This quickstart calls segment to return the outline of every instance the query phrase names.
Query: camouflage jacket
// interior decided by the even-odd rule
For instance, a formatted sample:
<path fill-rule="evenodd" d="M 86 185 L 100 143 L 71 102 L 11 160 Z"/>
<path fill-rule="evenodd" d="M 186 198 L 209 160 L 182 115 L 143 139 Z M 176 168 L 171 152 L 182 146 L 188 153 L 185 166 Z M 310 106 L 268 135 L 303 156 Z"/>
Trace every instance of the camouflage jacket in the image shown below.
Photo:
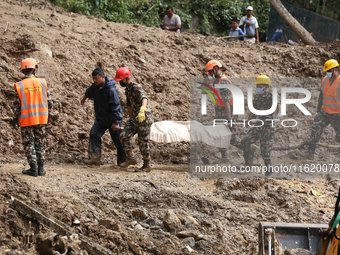
<path fill-rule="evenodd" d="M 273 96 L 271 92 L 267 92 L 264 94 L 256 94 L 253 100 L 253 107 L 257 110 L 267 110 L 271 108 L 272 106 L 273 100 Z M 257 119 L 265 120 L 266 119 L 274 119 L 273 114 L 274 113 L 267 115 L 256 116 Z M 278 98 L 278 103 L 279 105 L 280 101 Z"/>
<path fill-rule="evenodd" d="M 127 106 L 131 108 L 132 110 L 132 118 L 134 118 L 138 123 L 137 117 L 139 112 L 142 105 L 142 99 L 148 99 L 146 95 L 144 90 L 141 85 L 133 82 L 131 82 L 127 88 L 126 86 L 125 92 L 127 100 Z M 150 106 L 148 101 L 147 107 L 146 105 L 147 110 L 145 113 L 146 119 L 146 123 L 152 124 L 153 122 L 153 118 Z"/>
<path fill-rule="evenodd" d="M 219 88 L 217 90 L 221 100 L 224 103 L 230 103 L 230 99 L 231 95 L 230 90 L 226 88 Z M 216 105 L 215 108 L 215 117 L 219 119 L 226 119 L 227 117 L 226 110 L 224 106 L 223 107 L 221 106 Z M 224 74 L 222 74 L 220 78 L 216 78 L 213 83 L 213 85 L 220 84 L 230 84 L 230 82 Z M 214 96 L 216 101 L 218 100 L 217 96 L 215 94 Z"/>
<path fill-rule="evenodd" d="M 14 99 L 12 108 L 14 115 L 13 117 L 18 119 L 21 114 L 21 101 L 19 96 L 16 90 L 15 92 L 15 97 Z M 50 93 L 48 87 L 47 90 L 47 96 L 48 106 L 49 114 L 53 106 L 53 101 L 52 101 Z"/>

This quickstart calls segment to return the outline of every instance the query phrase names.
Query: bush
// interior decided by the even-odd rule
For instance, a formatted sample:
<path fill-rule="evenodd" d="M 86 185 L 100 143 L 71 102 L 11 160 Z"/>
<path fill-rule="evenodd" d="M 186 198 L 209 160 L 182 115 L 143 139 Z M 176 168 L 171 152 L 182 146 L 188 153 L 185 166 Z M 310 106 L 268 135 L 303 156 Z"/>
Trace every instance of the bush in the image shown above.
<path fill-rule="evenodd" d="M 176 14 L 180 16 L 183 27 L 190 28 L 193 17 L 197 17 L 199 21 L 196 31 L 204 34 L 227 35 L 230 28 L 231 20 L 235 17 L 239 19 L 246 14 L 246 6 L 251 5 L 254 9 L 254 15 L 258 20 L 260 28 L 258 33 L 262 33 L 266 31 L 269 11 L 269 0 L 240 1 L 238 0 L 173 0 L 164 1 L 158 0 L 64 0 L 49 0 L 55 5 L 63 7 L 66 11 L 77 12 L 81 12 L 86 15 L 100 16 L 109 21 L 124 23 L 138 23 L 147 26 L 161 27 L 167 6 L 172 6 Z"/>

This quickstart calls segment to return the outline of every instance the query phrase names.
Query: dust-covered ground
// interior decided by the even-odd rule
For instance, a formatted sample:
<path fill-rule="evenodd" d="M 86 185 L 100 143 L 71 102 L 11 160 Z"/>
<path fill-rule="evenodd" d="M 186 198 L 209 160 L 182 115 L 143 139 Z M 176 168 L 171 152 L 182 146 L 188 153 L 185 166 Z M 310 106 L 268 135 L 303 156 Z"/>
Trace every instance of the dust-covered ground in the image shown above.
<path fill-rule="evenodd" d="M 13 254 L 18 251 L 27 252 L 21 254 L 37 254 L 35 242 L 26 243 L 30 220 L 34 234 L 50 232 L 46 226 L 22 215 L 11 207 L 10 196 L 31 202 L 97 243 L 109 249 L 115 254 L 189 254 L 188 246 L 192 248 L 192 254 L 257 254 L 257 230 L 259 222 L 302 222 L 327 223 L 331 218 L 339 184 L 338 180 L 315 179 L 308 181 L 264 179 L 224 179 L 203 181 L 189 176 L 187 165 L 168 166 L 162 165 L 154 166 L 152 173 L 134 173 L 132 168 L 125 171 L 109 166 L 102 166 L 98 168 L 77 167 L 70 165 L 47 166 L 48 175 L 43 178 L 33 178 L 20 175 L 23 166 L 12 164 L 1 166 L 0 183 L 0 216 L 0 253 Z M 163 220 L 170 209 L 179 219 L 174 220 L 169 231 Z M 320 199 L 311 194 L 312 189 L 326 196 Z M 142 217 L 134 213 L 136 209 L 144 212 Z M 72 224 L 79 219 L 79 225 Z"/>
<path fill-rule="evenodd" d="M 81 165 L 86 157 L 90 127 L 94 121 L 93 104 L 89 101 L 81 108 L 80 101 L 86 88 L 92 84 L 91 73 L 95 67 L 102 67 L 109 78 L 113 78 L 117 69 L 122 66 L 130 67 L 134 80 L 141 83 L 146 91 L 156 121 L 169 120 L 190 120 L 190 78 L 206 77 L 205 64 L 212 59 L 218 59 L 223 63 L 223 72 L 232 78 L 249 78 L 248 84 L 233 80 L 244 92 L 257 75 L 264 74 L 278 78 L 282 86 L 304 87 L 312 92 L 312 99 L 305 105 L 313 116 L 302 116 L 300 111 L 292 106 L 288 107 L 289 116 L 299 121 L 297 128 L 287 129 L 278 128 L 274 147 L 296 146 L 308 139 L 317 101 L 319 84 L 324 62 L 331 58 L 340 59 L 340 44 L 338 40 L 313 46 L 291 46 L 283 44 L 268 45 L 264 44 L 252 45 L 245 42 L 227 42 L 219 38 L 186 33 L 178 34 L 138 25 L 117 24 L 100 19 L 66 12 L 43 1 L 26 2 L 0 0 L 0 111 L 0 172 L 0 254 L 36 254 L 38 234 L 50 234 L 51 229 L 26 215 L 19 213 L 11 205 L 11 196 L 30 202 L 73 228 L 75 232 L 83 235 L 116 254 L 186 254 L 193 250 L 191 254 L 257 254 L 257 226 L 260 221 L 325 223 L 331 219 L 339 182 L 335 179 L 288 180 L 264 179 L 238 179 L 200 180 L 189 176 L 190 147 L 189 143 L 163 144 L 151 143 L 151 154 L 154 164 L 151 173 L 133 173 L 133 168 L 125 171 L 114 166 L 116 161 L 116 152 L 107 133 L 103 138 L 102 166 L 98 168 L 88 168 Z M 40 61 L 38 76 L 46 79 L 54 102 L 53 121 L 47 132 L 46 168 L 48 173 L 44 178 L 33 178 L 20 175 L 26 162 L 21 143 L 20 131 L 16 131 L 11 127 L 12 114 L 11 107 L 14 95 L 13 84 L 23 78 L 19 69 L 21 60 L 27 57 L 34 57 Z M 274 150 L 272 154 L 274 164 L 327 162 L 334 163 L 338 160 L 339 149 L 317 146 L 315 161 L 307 161 L 299 156 L 298 150 Z M 243 164 L 242 151 L 232 148 L 228 151 L 229 163 Z M 336 145 L 334 129 L 327 127 L 322 136 L 322 143 Z M 75 250 L 72 254 L 87 254 L 76 242 L 71 245 Z M 125 96 L 121 87 L 117 85 L 126 117 Z M 209 149 L 213 161 L 221 158 L 217 151 Z M 300 84 L 297 80 L 289 83 L 286 78 L 309 78 Z M 326 196 L 320 199 L 312 194 L 312 189 Z M 262 163 L 259 151 L 256 151 L 256 164 Z M 136 145 L 134 151 L 139 152 Z"/>

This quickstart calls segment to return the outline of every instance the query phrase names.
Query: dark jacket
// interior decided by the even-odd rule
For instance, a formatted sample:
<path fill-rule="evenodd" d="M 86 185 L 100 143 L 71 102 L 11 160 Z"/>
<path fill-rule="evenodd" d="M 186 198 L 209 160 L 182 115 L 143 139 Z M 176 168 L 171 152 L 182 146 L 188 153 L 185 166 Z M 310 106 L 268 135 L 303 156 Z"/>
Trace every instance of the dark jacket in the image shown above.
<path fill-rule="evenodd" d="M 96 121 L 101 125 L 111 127 L 114 121 L 118 120 L 122 120 L 123 116 L 118 91 L 115 85 L 116 82 L 105 77 L 105 83 L 101 88 L 93 83 L 85 92 L 86 97 L 94 100 L 94 105 Z"/>

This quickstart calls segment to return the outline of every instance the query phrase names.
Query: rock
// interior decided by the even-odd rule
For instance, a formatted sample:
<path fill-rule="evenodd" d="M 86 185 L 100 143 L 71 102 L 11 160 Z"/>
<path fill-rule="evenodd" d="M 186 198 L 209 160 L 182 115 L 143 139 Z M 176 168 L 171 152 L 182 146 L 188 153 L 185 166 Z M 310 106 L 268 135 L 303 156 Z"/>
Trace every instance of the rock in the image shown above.
<path fill-rule="evenodd" d="M 122 227 L 121 223 L 117 220 L 109 219 L 100 219 L 98 222 L 98 224 L 104 226 L 108 229 L 119 232 L 121 232 L 122 228 Z"/>
<path fill-rule="evenodd" d="M 150 230 L 156 230 L 160 229 L 160 226 L 152 226 L 151 225 Z"/>
<path fill-rule="evenodd" d="M 187 237 L 189 238 L 185 238 L 182 240 L 184 244 L 190 246 L 192 249 L 195 245 L 195 239 L 192 237 Z"/>
<path fill-rule="evenodd" d="M 139 231 L 143 230 L 143 227 L 139 224 L 137 224 L 134 228 L 135 231 Z"/>
<path fill-rule="evenodd" d="M 199 233 L 200 232 L 193 230 L 189 230 L 191 231 L 181 231 L 177 233 L 176 234 L 177 237 L 182 238 L 192 237 L 196 240 L 195 241 L 201 240 L 203 237 L 203 235 Z"/>
<path fill-rule="evenodd" d="M 212 221 L 206 219 L 204 220 L 203 220 L 201 224 L 204 226 L 211 227 L 215 226 L 214 225 L 212 222 Z"/>
<path fill-rule="evenodd" d="M 140 223 L 140 225 L 144 228 L 148 229 L 150 226 L 148 224 L 144 223 Z"/>
<path fill-rule="evenodd" d="M 161 228 L 158 232 L 158 235 L 160 235 L 164 236 L 165 234 L 165 233 Z"/>
<path fill-rule="evenodd" d="M 176 215 L 173 210 L 168 210 L 163 220 L 163 223 L 167 230 L 168 229 L 170 231 L 174 231 L 178 229 L 181 225 L 181 223 L 177 216 Z"/>
<path fill-rule="evenodd" d="M 195 251 L 189 246 L 186 246 L 186 249 L 191 253 Z"/>
<path fill-rule="evenodd" d="M 137 221 L 133 221 L 131 224 L 132 228 L 133 227 L 139 223 Z"/>
<path fill-rule="evenodd" d="M 80 220 L 76 219 L 73 221 L 73 225 L 80 225 L 81 221 L 80 223 Z"/>
<path fill-rule="evenodd" d="M 157 224 L 157 223 L 154 219 L 150 218 L 149 218 L 146 222 L 150 227 L 158 225 Z"/>
<path fill-rule="evenodd" d="M 193 219 L 193 217 L 182 214 L 179 214 L 178 216 L 182 224 L 187 225 L 187 224 L 191 224 L 196 227 L 200 227 L 200 225 L 194 217 Z"/>
<path fill-rule="evenodd" d="M 135 217 L 139 218 L 143 220 L 147 218 L 148 216 L 148 215 L 147 211 L 143 208 L 136 208 L 138 209 L 133 209 L 132 211 L 132 215 Z"/>
<path fill-rule="evenodd" d="M 200 250 L 204 250 L 203 251 L 208 249 L 210 245 L 210 243 L 208 241 L 204 240 L 199 240 L 201 241 L 197 241 L 195 244 L 196 249 Z"/>
<path fill-rule="evenodd" d="M 47 55 L 51 58 L 53 57 L 52 51 L 51 50 L 49 46 L 45 44 L 40 44 L 42 45 L 37 45 L 37 46 L 41 52 Z"/>

